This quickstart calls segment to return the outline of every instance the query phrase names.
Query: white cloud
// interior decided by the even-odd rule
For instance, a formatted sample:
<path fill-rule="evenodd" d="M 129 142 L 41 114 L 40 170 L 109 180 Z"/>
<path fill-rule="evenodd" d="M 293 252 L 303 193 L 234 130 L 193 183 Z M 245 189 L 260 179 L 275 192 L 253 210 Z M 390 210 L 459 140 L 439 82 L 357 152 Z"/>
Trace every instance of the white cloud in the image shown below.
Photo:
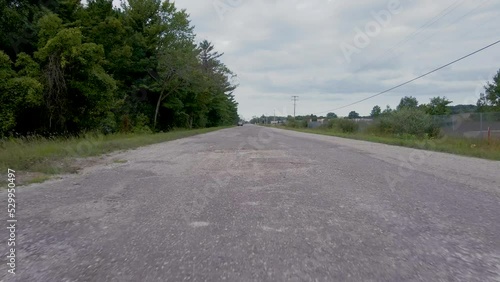
<path fill-rule="evenodd" d="M 353 43 L 357 28 L 364 31 L 368 23 L 378 22 L 374 14 L 388 10 L 388 4 L 397 0 L 359 0 L 355 1 L 303 0 L 214 0 L 206 1 L 176 0 L 176 7 L 187 10 L 194 25 L 198 40 L 206 39 L 214 43 L 217 50 L 225 53 L 222 59 L 239 77 L 241 87 L 235 91 L 241 115 L 250 119 L 253 115 L 272 114 L 275 108 L 281 113 L 285 107 L 290 115 L 293 111 L 291 95 L 300 95 L 297 110 L 298 114 L 318 113 L 351 103 L 396 85 L 498 40 L 497 16 L 500 11 L 500 3 L 492 0 L 473 1 L 459 0 L 436 1 L 428 0 L 400 0 L 400 12 L 391 14 L 390 21 L 374 36 L 369 38 L 369 44 L 352 55 L 350 64 L 346 59 L 340 47 L 342 43 Z M 423 104 L 436 95 L 446 96 L 457 104 L 465 102 L 474 103 L 481 85 L 500 68 L 500 44 L 414 83 L 375 98 L 338 111 L 338 115 L 345 115 L 353 109 L 364 115 L 368 114 L 373 106 L 397 105 L 400 98 L 406 95 L 413 95 Z M 224 13 L 217 12 L 213 4 L 228 4 Z"/>

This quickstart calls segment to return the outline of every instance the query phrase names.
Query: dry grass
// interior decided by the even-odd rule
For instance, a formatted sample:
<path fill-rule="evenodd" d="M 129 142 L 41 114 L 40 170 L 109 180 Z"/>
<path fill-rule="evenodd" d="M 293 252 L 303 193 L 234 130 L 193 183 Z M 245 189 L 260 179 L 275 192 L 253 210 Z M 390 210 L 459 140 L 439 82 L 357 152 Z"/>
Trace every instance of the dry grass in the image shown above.
<path fill-rule="evenodd" d="M 81 137 L 51 138 L 36 137 L 14 138 L 0 140 L 0 167 L 1 175 L 4 175 L 8 168 L 16 170 L 17 174 L 21 173 L 25 176 L 33 175 L 30 179 L 23 179 L 23 183 L 43 182 L 52 175 L 66 173 L 75 173 L 80 167 L 74 163 L 78 163 L 83 158 L 92 157 L 116 151 L 136 148 L 142 146 L 173 140 L 222 129 L 223 127 L 189 130 L 176 130 L 165 133 L 149 134 L 115 134 L 111 135 L 91 134 L 87 134 Z M 0 179 L 0 186 L 6 183 L 4 179 Z"/>
<path fill-rule="evenodd" d="M 489 141 L 484 139 L 474 139 L 445 136 L 441 138 L 433 139 L 422 139 L 411 136 L 400 137 L 387 135 L 385 136 L 366 133 L 343 133 L 335 130 L 320 128 L 313 129 L 283 127 L 281 128 L 297 131 L 318 134 L 354 139 L 387 144 L 442 152 L 493 160 L 500 160 L 500 139 L 492 139 L 490 143 Z"/>

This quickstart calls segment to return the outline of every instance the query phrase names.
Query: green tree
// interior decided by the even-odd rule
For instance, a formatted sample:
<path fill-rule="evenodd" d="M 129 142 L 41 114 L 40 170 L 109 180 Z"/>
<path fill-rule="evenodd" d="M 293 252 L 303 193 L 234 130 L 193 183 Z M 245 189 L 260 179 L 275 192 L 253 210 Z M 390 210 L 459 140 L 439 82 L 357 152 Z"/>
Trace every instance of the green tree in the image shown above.
<path fill-rule="evenodd" d="M 4 52 L 0 50 L 0 83 L 0 114 L 0 136 L 6 135 L 10 131 L 14 129 L 22 118 L 26 113 L 42 104 L 42 97 L 43 85 L 36 79 L 38 72 L 38 65 L 26 54 L 20 53 L 16 62 L 16 67 L 20 69 L 17 73 L 12 69 L 12 63 L 9 58 Z"/>
<path fill-rule="evenodd" d="M 418 102 L 416 98 L 411 96 L 406 96 L 402 98 L 398 106 L 397 105 L 397 110 L 406 109 L 414 109 L 418 107 Z"/>
<path fill-rule="evenodd" d="M 233 92 L 239 86 L 233 82 L 236 76 L 228 67 L 218 59 L 223 55 L 215 51 L 213 44 L 205 40 L 199 44 L 199 57 L 206 84 L 206 90 L 209 94 L 209 98 L 207 118 L 208 124 L 210 126 L 215 126 L 227 124 L 233 124 L 238 120 L 237 109 L 237 104 L 234 98 Z"/>
<path fill-rule="evenodd" d="M 410 135 L 421 138 L 426 137 L 437 137 L 440 133 L 440 126 L 433 120 L 432 116 L 417 108 L 405 108 L 382 115 L 370 126 L 381 134 L 393 134 L 397 136 L 404 137 Z"/>
<path fill-rule="evenodd" d="M 383 115 L 387 115 L 393 112 L 393 111 L 389 105 L 386 105 L 386 108 L 383 110 L 381 114 Z"/>
<path fill-rule="evenodd" d="M 103 70 L 104 52 L 103 47 L 94 43 L 82 43 L 82 34 L 78 28 L 65 28 L 61 25 L 61 21 L 56 15 L 52 14 L 41 18 L 40 23 L 40 39 L 39 44 L 40 48 L 35 54 L 35 58 L 41 63 L 43 71 L 43 80 L 45 87 L 45 100 L 48 113 L 48 128 L 60 131 L 77 131 L 95 128 L 101 119 L 107 116 L 112 107 L 116 84 L 113 78 Z"/>
<path fill-rule="evenodd" d="M 0 89 L 0 100 L 2 107 L 0 107 L 0 131 L 1 135 L 3 135 L 14 127 L 16 123 L 15 116 L 15 110 L 13 107 L 13 102 L 10 93 L 8 93 L 9 87 L 9 82 L 15 77 L 15 73 L 12 69 L 12 62 L 9 57 L 2 51 L 0 51 L 0 82 L 1 80 Z"/>
<path fill-rule="evenodd" d="M 127 80 L 132 82 L 129 93 L 131 103 L 142 103 L 133 101 L 137 92 L 147 97 L 146 102 L 145 112 L 152 112 L 153 127 L 157 127 L 159 116 L 166 118 L 170 117 L 170 121 L 163 119 L 162 127 L 166 128 L 169 124 L 175 124 L 177 118 L 186 119 L 180 96 L 187 97 L 188 89 L 196 75 L 192 75 L 193 65 L 196 61 L 196 52 L 194 52 L 194 39 L 193 28 L 190 24 L 187 13 L 183 10 L 177 10 L 173 2 L 162 2 L 158 0 L 131 0 L 124 7 L 126 24 L 133 32 L 130 37 L 130 45 L 133 50 L 131 58 L 133 71 L 128 73 Z"/>
<path fill-rule="evenodd" d="M 352 111 L 348 114 L 348 118 L 351 119 L 356 119 L 360 118 L 360 116 L 356 111 Z"/>
<path fill-rule="evenodd" d="M 171 94 L 175 94 L 186 86 L 192 76 L 190 76 L 190 72 L 196 65 L 195 57 L 193 54 L 194 50 L 185 50 L 181 49 L 175 50 L 170 49 L 161 54 L 158 61 L 157 72 L 151 71 L 150 72 L 151 77 L 155 80 L 155 87 L 159 93 L 155 111 L 153 128 L 156 128 L 157 119 L 162 102 Z M 171 103 L 163 104 L 171 109 L 182 108 L 182 102 L 176 98 L 173 103 L 173 108 Z M 180 107 L 176 107 L 177 105 L 181 105 Z"/>
<path fill-rule="evenodd" d="M 32 55 L 37 46 L 37 29 L 36 25 L 39 19 L 47 12 L 49 7 L 41 5 L 44 3 L 48 4 L 56 1 L 40 1 L 18 0 L 0 0 L 0 50 L 2 50 L 10 57 L 11 61 L 16 61 L 16 54 L 23 52 Z"/>
<path fill-rule="evenodd" d="M 489 111 L 500 111 L 500 69 L 493 78 L 493 82 L 488 82 L 484 87 L 485 92 L 480 94 L 480 98 L 479 98 L 477 103 L 478 111 L 482 112 Z"/>
<path fill-rule="evenodd" d="M 178 10 L 173 1 L 151 0 L 131 0 L 123 2 L 122 9 L 113 8 L 113 0 L 88 0 L 84 6 L 80 0 L 31 1 L 25 0 L 0 0 L 0 51 L 0 83 L 0 136 L 13 132 L 61 133 L 65 132 L 78 133 L 82 131 L 99 129 L 108 133 L 119 129 L 125 131 L 147 131 L 154 126 L 158 130 L 167 130 L 173 127 L 200 127 L 233 124 L 238 120 L 237 103 L 233 94 L 238 85 L 235 80 L 236 76 L 220 59 L 221 55 L 209 41 L 204 41 L 197 45 L 194 40 L 194 29 L 185 10 Z"/>
<path fill-rule="evenodd" d="M 370 114 L 371 117 L 374 118 L 379 117 L 382 112 L 381 108 L 379 108 L 381 107 L 377 105 L 375 106 L 374 106 Z"/>
<path fill-rule="evenodd" d="M 424 106 L 425 110 L 426 113 L 432 115 L 447 115 L 451 113 L 451 109 L 447 106 L 453 102 L 449 100 L 445 97 L 439 97 L 439 96 L 430 99 L 430 103 Z"/>
<path fill-rule="evenodd" d="M 475 105 L 470 104 L 466 105 L 461 104 L 459 105 L 449 106 L 450 110 L 451 110 L 451 114 L 469 113 L 476 112 L 477 110 L 477 106 Z"/>
<path fill-rule="evenodd" d="M 338 118 L 338 117 L 335 113 L 331 112 L 329 113 L 328 113 L 326 117 L 330 119 L 333 118 Z"/>

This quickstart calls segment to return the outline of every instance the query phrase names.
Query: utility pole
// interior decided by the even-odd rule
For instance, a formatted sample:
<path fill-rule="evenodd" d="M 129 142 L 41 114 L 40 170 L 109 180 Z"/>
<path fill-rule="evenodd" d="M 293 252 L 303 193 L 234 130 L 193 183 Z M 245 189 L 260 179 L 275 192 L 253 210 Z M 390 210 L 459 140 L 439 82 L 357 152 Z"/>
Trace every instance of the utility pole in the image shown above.
<path fill-rule="evenodd" d="M 295 119 L 296 107 L 296 103 L 299 97 L 300 96 L 292 96 L 292 100 L 294 103 L 294 117 Z"/>

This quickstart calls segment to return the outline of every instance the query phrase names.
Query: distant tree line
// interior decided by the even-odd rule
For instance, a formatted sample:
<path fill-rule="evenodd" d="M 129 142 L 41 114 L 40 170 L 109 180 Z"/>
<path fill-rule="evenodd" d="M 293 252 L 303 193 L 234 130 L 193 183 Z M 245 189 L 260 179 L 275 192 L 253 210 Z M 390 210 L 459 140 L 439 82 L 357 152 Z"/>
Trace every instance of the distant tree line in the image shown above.
<path fill-rule="evenodd" d="M 286 120 L 286 126 L 294 128 L 303 128 L 311 126 L 310 121 L 322 121 L 321 125 L 312 125 L 314 127 L 332 130 L 344 133 L 353 133 L 361 131 L 382 136 L 390 135 L 405 138 L 434 138 L 438 137 L 442 134 L 441 127 L 449 121 L 440 117 L 460 113 L 500 112 L 500 70 L 494 77 L 493 82 L 487 84 L 476 105 L 461 105 L 449 106 L 453 102 L 445 97 L 437 97 L 431 98 L 429 103 L 425 104 L 420 104 L 416 98 L 411 96 L 406 96 L 401 99 L 397 107 L 392 110 L 390 106 L 386 106 L 384 110 L 379 105 L 374 106 L 369 116 L 362 117 L 355 111 L 350 111 L 347 117 L 339 118 L 335 113 L 331 112 L 324 116 L 308 115 L 293 117 L 289 116 Z M 250 121 L 256 123 L 267 122 L 268 117 L 263 116 L 259 118 L 255 117 Z M 499 121 L 500 116 L 496 115 L 490 115 L 490 121 Z M 470 116 L 476 120 L 480 115 L 474 114 Z M 284 117 L 277 117 L 281 121 Z"/>
<path fill-rule="evenodd" d="M 412 109 L 417 109 L 429 115 L 445 115 L 465 113 L 484 112 L 500 112 L 500 69 L 493 78 L 493 82 L 488 82 L 484 87 L 484 92 L 481 93 L 476 105 L 459 105 L 449 106 L 453 102 L 445 97 L 437 97 L 431 98 L 429 104 L 420 104 L 416 98 L 411 96 L 406 96 L 401 99 L 396 109 L 392 109 L 387 105 L 385 109 L 383 109 L 378 105 L 374 106 L 369 116 L 363 117 L 366 118 L 375 118 L 385 114 L 386 115 L 392 112 L 396 111 Z M 351 111 L 346 118 L 353 119 L 363 118 L 356 111 Z M 337 118 L 337 114 L 331 112 L 326 115 L 327 118 Z"/>
<path fill-rule="evenodd" d="M 2 0 L 0 4 L 0 112 L 0 137 L 15 134 L 77 134 L 81 132 L 98 130 L 105 133 L 139 131 L 153 131 L 168 130 L 174 127 L 198 128 L 233 124 L 238 120 L 237 105 L 232 92 L 238 87 L 234 82 L 236 76 L 220 59 L 221 55 L 208 40 L 196 44 L 194 29 L 185 10 L 178 10 L 172 1 L 150 0 L 131 0 L 123 3 L 121 8 L 114 8 L 111 0 L 90 0 L 84 5 L 78 0 L 31 1 L 27 0 Z"/>
<path fill-rule="evenodd" d="M 395 110 L 410 109 L 419 109 L 430 115 L 444 115 L 464 113 L 485 112 L 500 112 L 500 69 L 493 78 L 493 82 L 488 82 L 484 87 L 485 92 L 481 93 L 476 105 L 462 105 L 448 106 L 453 102 L 444 97 L 435 97 L 430 99 L 430 103 L 426 104 L 420 104 L 415 97 L 409 96 L 403 97 Z M 394 111 L 388 106 L 382 111 L 379 105 L 373 107 L 369 117 L 377 117 L 385 113 L 386 114 Z"/>

